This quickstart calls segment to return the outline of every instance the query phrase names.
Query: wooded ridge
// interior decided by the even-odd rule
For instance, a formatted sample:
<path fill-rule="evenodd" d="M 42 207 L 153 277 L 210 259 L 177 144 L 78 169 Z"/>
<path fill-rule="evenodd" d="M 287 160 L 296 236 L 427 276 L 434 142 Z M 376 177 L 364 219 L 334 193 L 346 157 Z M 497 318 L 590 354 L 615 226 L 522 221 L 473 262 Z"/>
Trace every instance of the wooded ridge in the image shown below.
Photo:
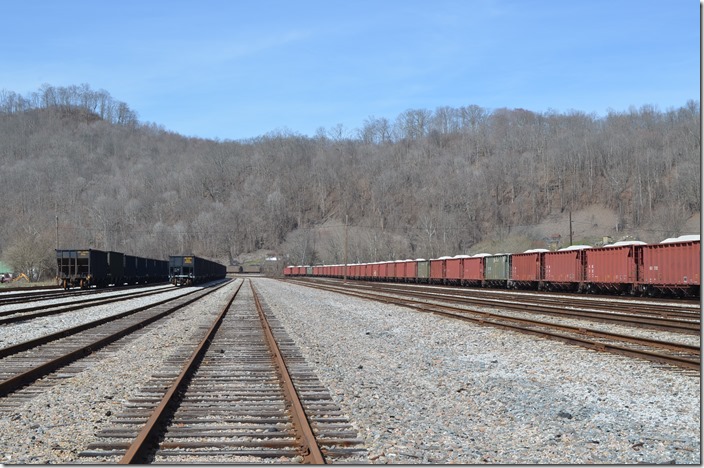
<path fill-rule="evenodd" d="M 0 91 L 0 148 L 2 204 L 0 211 L 0 256 L 19 271 L 53 273 L 53 252 L 58 238 L 59 248 L 96 248 L 158 258 L 172 254 L 191 253 L 229 263 L 252 251 L 272 253 L 287 264 L 342 263 L 346 229 L 349 262 L 475 253 L 483 241 L 519 236 L 536 247 L 546 241 L 536 228 L 551 216 L 592 206 L 603 207 L 617 214 L 614 225 L 599 233 L 576 230 L 574 243 L 595 243 L 604 235 L 636 237 L 649 243 L 682 233 L 686 222 L 701 212 L 700 103 L 693 100 L 666 112 L 647 105 L 597 116 L 577 111 L 540 113 L 522 109 L 486 109 L 473 105 L 459 108 L 409 109 L 393 120 L 369 117 L 353 133 L 338 125 L 309 137 L 282 130 L 240 141 L 215 141 L 181 136 L 152 123 L 142 123 L 128 105 L 86 85 L 65 87 L 45 86 L 25 97 L 10 91 Z"/>

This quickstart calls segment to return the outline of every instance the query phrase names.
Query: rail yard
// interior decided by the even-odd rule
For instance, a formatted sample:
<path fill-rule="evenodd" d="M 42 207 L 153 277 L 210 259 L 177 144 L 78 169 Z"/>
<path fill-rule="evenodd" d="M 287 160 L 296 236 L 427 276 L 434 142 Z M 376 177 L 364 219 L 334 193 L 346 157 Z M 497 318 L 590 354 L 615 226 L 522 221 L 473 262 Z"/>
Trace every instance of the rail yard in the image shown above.
<path fill-rule="evenodd" d="M 133 287 L 0 293 L 0 432 L 0 463 L 373 463 L 700 463 L 700 304 L 694 300 L 615 297 L 433 285 L 381 283 L 325 278 L 292 278 L 234 277 L 195 285 L 143 284 Z"/>

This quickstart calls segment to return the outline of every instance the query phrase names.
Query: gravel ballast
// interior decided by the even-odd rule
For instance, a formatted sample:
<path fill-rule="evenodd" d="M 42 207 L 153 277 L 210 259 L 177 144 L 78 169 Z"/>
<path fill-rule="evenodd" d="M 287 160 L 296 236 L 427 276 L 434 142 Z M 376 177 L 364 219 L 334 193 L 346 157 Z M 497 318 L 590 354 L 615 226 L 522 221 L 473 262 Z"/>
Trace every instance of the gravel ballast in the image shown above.
<path fill-rule="evenodd" d="M 700 463 L 700 379 L 675 371 L 658 369 L 653 364 L 487 327 L 482 327 L 396 307 L 264 279 L 256 281 L 260 292 L 310 362 L 318 366 L 319 376 L 360 430 L 374 463 L 552 463 Z"/>
<path fill-rule="evenodd" d="M 700 379 L 676 371 L 660 369 L 653 364 L 496 329 L 477 326 L 411 310 L 263 278 L 252 279 L 263 298 L 365 441 L 371 463 L 561 464 L 580 463 L 700 463 Z M 99 463 L 107 461 L 77 456 L 112 418 L 187 337 L 203 332 L 232 287 L 225 287 L 203 302 L 189 307 L 112 352 L 77 375 L 59 382 L 17 408 L 0 412 L 0 463 Z"/>

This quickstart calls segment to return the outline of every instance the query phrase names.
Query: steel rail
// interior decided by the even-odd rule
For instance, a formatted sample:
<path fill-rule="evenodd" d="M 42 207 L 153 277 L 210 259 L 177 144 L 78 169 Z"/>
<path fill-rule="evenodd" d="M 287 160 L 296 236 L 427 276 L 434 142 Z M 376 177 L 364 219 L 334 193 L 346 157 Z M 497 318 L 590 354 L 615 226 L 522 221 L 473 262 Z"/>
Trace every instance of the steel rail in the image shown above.
<path fill-rule="evenodd" d="M 248 279 L 253 294 L 255 305 L 264 329 L 267 341 L 272 352 L 275 365 L 280 374 L 283 385 L 283 391 L 291 410 L 295 430 L 297 434 L 297 439 L 301 445 L 302 455 L 305 464 L 325 464 L 326 462 L 309 422 L 304 408 L 300 400 L 287 366 L 277 342 L 274 336 L 256 292 L 254 285 Z"/>
<path fill-rule="evenodd" d="M 119 464 L 144 464 L 146 455 L 151 448 L 153 440 L 166 420 L 173 415 L 174 409 L 172 403 L 176 400 L 176 396 L 186 387 L 216 333 L 242 286 L 242 281 L 238 286 L 218 315 L 208 332 L 193 352 L 182 368 L 181 373 L 174 381 L 152 413 L 150 417 L 141 431 L 130 445 Z"/>
<path fill-rule="evenodd" d="M 75 334 L 134 314 L 148 309 L 154 307 L 165 304 L 179 298 L 182 298 L 196 293 L 199 290 L 192 290 L 182 295 L 166 299 L 120 313 L 92 321 L 84 324 L 69 328 L 31 340 L 19 343 L 0 349 L 0 358 L 2 358 L 43 345 Z"/>
<path fill-rule="evenodd" d="M 448 292 L 420 290 L 412 286 L 408 288 L 399 287 L 392 285 L 382 285 L 371 287 L 376 291 L 381 291 L 443 301 L 449 301 L 491 307 L 495 307 L 567 318 L 571 318 L 626 325 L 635 327 L 689 334 L 700 334 L 701 326 L 699 321 L 689 320 L 682 320 L 678 318 L 654 317 L 639 312 L 626 313 L 615 311 L 589 309 L 589 305 L 577 306 L 569 309 L 564 305 L 543 305 L 532 302 L 511 302 L 502 298 L 477 298 L 462 294 L 455 296 Z M 356 284 L 351 287 L 360 288 L 365 288 Z M 691 318 L 696 317 L 690 313 Z"/>
<path fill-rule="evenodd" d="M 115 341 L 151 323 L 152 323 L 197 300 L 203 296 L 197 296 L 173 307 L 167 309 L 152 316 L 147 319 L 131 325 L 107 336 L 101 338 L 88 344 L 83 345 L 63 355 L 45 362 L 26 371 L 0 382 L 0 397 L 7 395 L 21 387 L 42 377 Z M 183 297 L 181 297 L 170 300 L 176 301 Z"/>
<path fill-rule="evenodd" d="M 406 307 L 421 311 L 434 313 L 477 323 L 541 336 L 562 341 L 600 351 L 604 351 L 646 359 L 654 362 L 670 364 L 683 368 L 700 371 L 701 367 L 699 347 L 647 339 L 589 329 L 513 317 L 498 314 L 424 302 L 416 300 L 385 296 L 379 294 L 354 292 L 341 287 L 324 286 L 304 281 L 296 281 L 296 283 L 315 288 Z M 699 356 L 695 359 L 673 355 L 666 355 L 649 351 L 629 349 L 622 346 L 589 340 L 583 336 L 614 340 L 619 340 L 649 346 L 676 350 L 683 353 Z M 573 333 L 582 337 L 572 337 L 558 333 L 532 329 L 502 321 L 506 321 L 534 326 L 551 328 Z M 466 313 L 478 315 L 480 317 L 469 317 Z M 434 310 L 434 307 L 446 310 Z"/>
<path fill-rule="evenodd" d="M 0 325 L 27 321 L 36 318 L 70 312 L 90 307 L 118 302 L 155 295 L 170 291 L 169 289 L 161 289 L 157 290 L 131 292 L 116 296 L 104 297 L 75 301 L 71 301 L 48 305 L 40 305 L 13 310 L 0 312 L 0 316 L 9 317 L 0 319 Z M 29 313 L 27 312 L 39 311 L 41 312 Z"/>

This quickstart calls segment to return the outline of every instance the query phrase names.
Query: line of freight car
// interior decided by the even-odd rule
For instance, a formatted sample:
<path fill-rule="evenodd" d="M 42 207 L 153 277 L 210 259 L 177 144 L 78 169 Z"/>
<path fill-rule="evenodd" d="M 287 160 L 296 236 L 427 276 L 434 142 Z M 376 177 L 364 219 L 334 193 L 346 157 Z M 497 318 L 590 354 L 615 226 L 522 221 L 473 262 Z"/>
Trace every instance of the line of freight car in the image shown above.
<path fill-rule="evenodd" d="M 554 290 L 567 290 L 592 293 L 598 291 L 645 295 L 700 296 L 700 236 L 682 236 L 666 240 L 658 244 L 647 244 L 640 242 L 619 242 L 605 247 L 574 246 L 556 251 L 539 249 L 513 254 L 480 254 L 473 256 L 461 255 L 428 260 L 422 259 L 347 265 L 346 270 L 344 265 L 290 266 L 284 269 L 284 276 L 317 276 L 386 281 L 395 281 Z"/>
<path fill-rule="evenodd" d="M 91 287 L 105 287 L 110 285 L 137 284 L 146 284 L 167 282 L 168 276 L 168 261 L 134 256 L 114 251 L 103 251 L 95 249 L 76 249 L 60 250 L 56 249 L 57 267 L 57 279 L 63 288 L 79 287 L 83 289 Z"/>
<path fill-rule="evenodd" d="M 226 274 L 226 266 L 216 262 L 192 255 L 186 255 L 184 256 L 170 256 L 169 263 L 169 281 L 176 286 L 188 286 L 225 278 Z"/>

